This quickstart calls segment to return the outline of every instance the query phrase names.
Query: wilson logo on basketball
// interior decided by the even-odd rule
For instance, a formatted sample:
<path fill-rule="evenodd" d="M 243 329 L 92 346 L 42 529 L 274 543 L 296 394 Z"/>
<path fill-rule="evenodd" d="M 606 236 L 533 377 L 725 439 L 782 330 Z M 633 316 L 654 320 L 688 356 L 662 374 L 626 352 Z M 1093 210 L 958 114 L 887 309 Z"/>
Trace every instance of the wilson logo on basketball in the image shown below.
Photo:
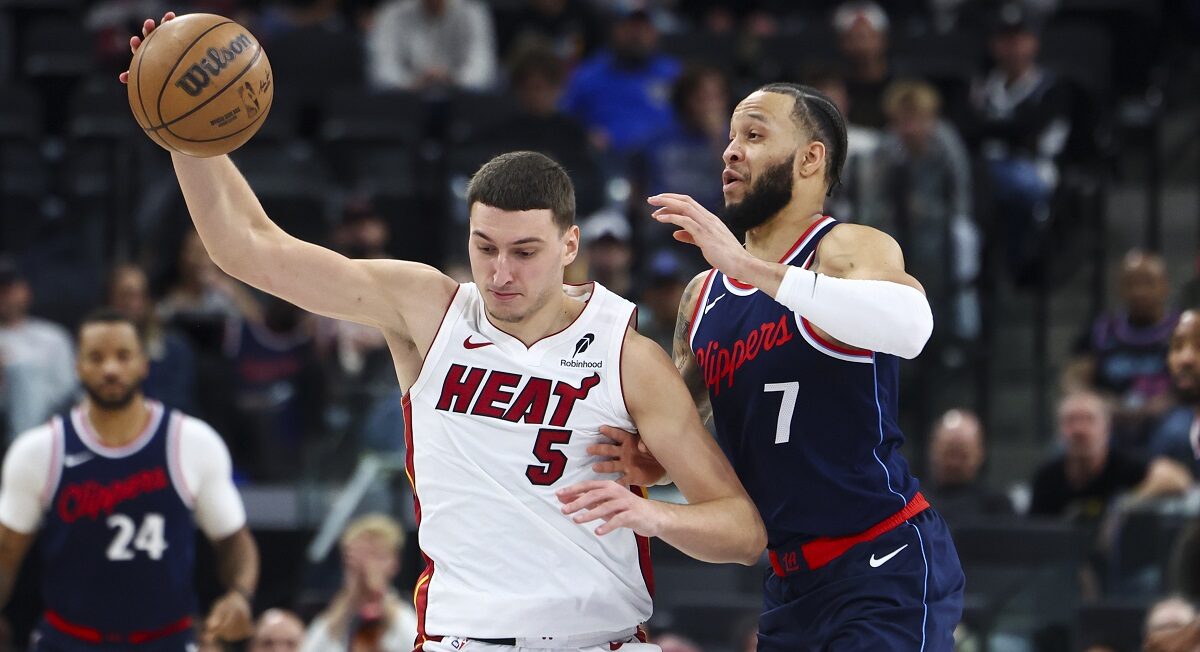
<path fill-rule="evenodd" d="M 193 97 L 199 96 L 203 90 L 209 86 L 213 77 L 219 76 L 239 55 L 252 48 L 253 43 L 247 35 L 242 33 L 232 40 L 229 45 L 224 48 L 209 48 L 204 57 L 194 64 L 175 81 L 175 85 L 189 95 Z"/>

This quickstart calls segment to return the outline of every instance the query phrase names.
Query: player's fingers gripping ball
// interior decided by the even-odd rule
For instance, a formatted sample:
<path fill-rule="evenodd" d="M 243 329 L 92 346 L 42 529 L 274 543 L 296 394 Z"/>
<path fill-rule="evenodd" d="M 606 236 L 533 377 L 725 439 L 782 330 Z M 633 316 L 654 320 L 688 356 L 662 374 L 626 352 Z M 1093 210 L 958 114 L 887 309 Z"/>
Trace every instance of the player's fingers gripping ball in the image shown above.
<path fill-rule="evenodd" d="M 264 51 L 248 29 L 224 17 L 210 14 L 189 14 L 165 22 L 149 33 L 134 54 L 128 74 L 128 96 L 135 119 L 152 140 L 169 151 L 200 157 L 209 157 L 229 153 L 246 142 L 261 126 L 272 104 L 274 87 L 271 68 Z"/>

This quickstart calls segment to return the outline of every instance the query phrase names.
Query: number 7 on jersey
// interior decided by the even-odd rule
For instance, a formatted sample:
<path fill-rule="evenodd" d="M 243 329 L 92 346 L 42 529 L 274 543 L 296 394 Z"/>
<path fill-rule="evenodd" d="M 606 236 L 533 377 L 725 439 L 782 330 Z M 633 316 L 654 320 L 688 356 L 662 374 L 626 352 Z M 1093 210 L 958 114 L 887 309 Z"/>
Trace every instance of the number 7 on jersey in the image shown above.
<path fill-rule="evenodd" d="M 774 443 L 779 444 L 788 443 L 790 439 L 790 429 L 800 386 L 797 381 L 784 383 L 769 383 L 764 385 L 764 393 L 771 393 L 778 392 L 782 394 Z"/>

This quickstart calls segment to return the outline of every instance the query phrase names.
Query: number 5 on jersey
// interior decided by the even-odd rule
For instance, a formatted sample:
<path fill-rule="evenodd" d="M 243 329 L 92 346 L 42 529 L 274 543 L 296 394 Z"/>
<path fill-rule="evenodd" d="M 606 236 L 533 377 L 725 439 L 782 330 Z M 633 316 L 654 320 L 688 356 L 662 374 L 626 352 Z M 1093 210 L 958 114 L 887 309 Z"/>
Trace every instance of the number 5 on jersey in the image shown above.
<path fill-rule="evenodd" d="M 107 519 L 107 524 L 110 529 L 116 529 L 116 534 L 107 549 L 107 558 L 112 561 L 129 561 L 135 558 L 135 550 L 145 551 L 152 561 L 162 560 L 163 553 L 168 546 L 164 538 L 165 520 L 161 514 L 147 513 L 139 529 L 132 519 L 125 514 L 114 514 Z M 129 548 L 132 542 L 133 549 Z"/>
<path fill-rule="evenodd" d="M 568 459 L 565 453 L 552 447 L 557 444 L 568 444 L 573 431 L 560 429 L 544 428 L 539 431 L 534 444 L 533 454 L 542 464 L 532 464 L 527 467 L 526 476 L 532 484 L 540 486 L 550 486 L 563 476 Z"/>

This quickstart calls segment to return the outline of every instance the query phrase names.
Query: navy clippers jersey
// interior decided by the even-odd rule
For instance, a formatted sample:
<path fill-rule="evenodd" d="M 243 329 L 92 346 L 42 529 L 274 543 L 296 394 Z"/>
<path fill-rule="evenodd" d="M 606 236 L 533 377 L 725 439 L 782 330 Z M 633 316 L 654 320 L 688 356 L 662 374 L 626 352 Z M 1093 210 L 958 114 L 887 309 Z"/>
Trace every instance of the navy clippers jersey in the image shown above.
<path fill-rule="evenodd" d="M 904 438 L 898 427 L 898 359 L 891 355 L 847 348 L 822 339 L 805 321 L 768 295 L 714 271 L 707 276 L 694 314 L 690 345 L 707 384 L 720 445 L 761 513 L 771 547 L 827 536 L 838 537 L 861 532 L 901 510 L 919 488 L 898 450 Z M 827 216 L 809 228 L 781 262 L 804 267 L 812 265 L 818 243 L 838 223 Z"/>
<path fill-rule="evenodd" d="M 118 449 L 101 447 L 80 407 L 53 419 L 56 438 L 52 473 L 61 474 L 44 520 L 40 537 L 44 571 L 43 596 L 48 611 L 71 623 L 109 632 L 138 632 L 158 629 L 191 615 L 195 609 L 193 578 L 195 526 L 192 513 L 175 484 L 183 482 L 178 465 L 178 431 L 183 415 L 150 401 L 150 418 L 145 431 L 131 443 Z"/>

